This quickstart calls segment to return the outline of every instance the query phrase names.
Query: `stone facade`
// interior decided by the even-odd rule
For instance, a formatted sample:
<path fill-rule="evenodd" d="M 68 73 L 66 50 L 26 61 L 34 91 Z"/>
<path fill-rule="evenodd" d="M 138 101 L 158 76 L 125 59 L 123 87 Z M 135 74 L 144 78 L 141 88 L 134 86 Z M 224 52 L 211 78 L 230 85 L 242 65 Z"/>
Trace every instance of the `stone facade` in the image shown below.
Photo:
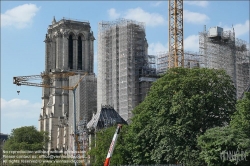
<path fill-rule="evenodd" d="M 91 30 L 90 23 L 86 21 L 76 21 L 63 18 L 63 19 L 57 22 L 54 17 L 51 25 L 49 25 L 45 39 L 45 69 L 44 73 L 52 75 L 49 79 L 44 78 L 44 81 L 47 81 L 51 85 L 59 87 L 65 87 L 74 86 L 69 83 L 69 72 L 76 72 L 80 74 L 86 73 L 93 73 L 94 56 L 93 51 L 93 44 L 95 39 Z M 68 138 L 70 133 L 68 131 L 68 119 L 69 115 L 73 110 L 69 108 L 69 93 L 73 93 L 71 91 L 62 89 L 50 88 L 43 88 L 42 97 L 42 105 L 39 123 L 39 127 L 40 131 L 48 131 L 50 140 L 48 144 L 48 150 L 52 149 L 68 149 Z"/>
<path fill-rule="evenodd" d="M 46 51 L 45 54 L 46 55 L 45 60 L 45 71 L 48 72 L 53 71 L 53 69 L 59 69 L 63 71 L 66 70 L 79 70 L 90 73 L 93 73 L 93 42 L 95 39 L 91 30 L 90 23 L 88 22 L 82 22 L 70 20 L 63 19 L 57 22 L 56 23 L 55 19 L 52 21 L 52 25 L 49 25 L 45 40 Z M 79 51 L 81 51 L 81 56 L 79 55 Z"/>

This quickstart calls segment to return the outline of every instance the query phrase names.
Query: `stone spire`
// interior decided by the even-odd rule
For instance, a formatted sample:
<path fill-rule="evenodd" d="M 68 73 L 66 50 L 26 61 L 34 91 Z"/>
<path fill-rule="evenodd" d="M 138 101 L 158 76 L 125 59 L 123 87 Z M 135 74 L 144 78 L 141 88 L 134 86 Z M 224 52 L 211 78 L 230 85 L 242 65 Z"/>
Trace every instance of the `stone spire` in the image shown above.
<path fill-rule="evenodd" d="M 56 23 L 55 16 L 54 16 L 52 21 L 52 25 Z"/>

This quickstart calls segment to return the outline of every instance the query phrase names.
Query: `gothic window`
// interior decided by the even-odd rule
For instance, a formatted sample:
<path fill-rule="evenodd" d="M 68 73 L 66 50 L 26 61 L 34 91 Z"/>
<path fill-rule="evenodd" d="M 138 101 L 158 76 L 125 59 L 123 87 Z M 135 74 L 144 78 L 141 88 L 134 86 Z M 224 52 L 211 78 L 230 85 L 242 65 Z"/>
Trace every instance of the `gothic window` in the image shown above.
<path fill-rule="evenodd" d="M 68 51 L 68 65 L 69 69 L 73 69 L 73 39 L 72 35 L 70 35 L 68 41 L 68 48 L 69 46 Z"/>
<path fill-rule="evenodd" d="M 78 38 L 78 62 L 77 66 L 79 66 L 77 68 L 78 70 L 82 70 L 82 40 L 80 35 Z"/>

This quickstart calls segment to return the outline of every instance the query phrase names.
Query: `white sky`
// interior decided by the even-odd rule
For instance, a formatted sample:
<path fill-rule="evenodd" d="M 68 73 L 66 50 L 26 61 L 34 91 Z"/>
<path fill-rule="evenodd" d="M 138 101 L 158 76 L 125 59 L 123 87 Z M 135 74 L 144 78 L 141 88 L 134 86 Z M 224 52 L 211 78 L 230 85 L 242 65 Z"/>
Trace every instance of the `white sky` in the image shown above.
<path fill-rule="evenodd" d="M 12 82 L 13 76 L 31 75 L 40 74 L 44 69 L 44 63 L 45 47 L 44 40 L 48 25 L 50 24 L 54 15 L 57 21 L 64 17 L 73 19 L 89 21 L 95 36 L 95 70 L 97 73 L 97 54 L 98 22 L 105 21 L 111 21 L 120 18 L 125 18 L 145 22 L 146 26 L 146 36 L 149 46 L 149 54 L 155 55 L 159 52 L 168 51 L 168 1 L 122 1 L 118 2 L 114 1 L 76 1 L 72 2 L 68 1 L 1 1 L 1 133 L 10 134 L 11 129 L 23 126 L 33 125 L 37 126 L 41 107 L 42 106 L 41 99 L 42 89 L 35 87 L 16 87 Z M 246 41 L 249 43 L 249 1 L 184 1 L 184 47 L 186 51 L 193 51 L 198 52 L 199 41 L 198 32 L 203 31 L 204 24 L 207 28 L 215 26 L 220 26 L 227 30 L 234 26 L 237 37 Z M 17 95 L 17 90 L 21 90 L 20 95 Z"/>

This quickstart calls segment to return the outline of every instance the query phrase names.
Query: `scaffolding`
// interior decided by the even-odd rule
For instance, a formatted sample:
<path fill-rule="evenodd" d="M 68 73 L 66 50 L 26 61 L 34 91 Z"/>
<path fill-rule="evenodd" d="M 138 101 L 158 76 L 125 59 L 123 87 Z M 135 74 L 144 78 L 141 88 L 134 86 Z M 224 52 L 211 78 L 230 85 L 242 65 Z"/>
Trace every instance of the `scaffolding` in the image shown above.
<path fill-rule="evenodd" d="M 75 94 L 77 103 L 76 104 L 76 118 L 77 116 L 76 123 L 78 123 L 83 120 L 87 123 L 92 117 L 93 113 L 96 113 L 96 109 L 97 105 L 96 100 L 97 95 L 96 88 L 97 80 L 96 82 L 96 77 L 93 75 L 88 75 L 83 78 L 78 87 L 76 90 Z M 78 74 L 80 75 L 72 76 L 69 79 L 69 85 L 74 85 L 81 79 L 82 75 Z M 69 94 L 69 106 L 70 110 L 72 110 L 73 106 L 73 94 Z M 73 123 L 73 111 L 71 111 L 69 113 L 69 125 L 72 125 Z"/>
<path fill-rule="evenodd" d="M 236 88 L 236 92 L 237 98 L 241 98 L 246 89 L 249 85 L 249 69 L 250 71 L 249 64 L 249 48 L 247 48 L 247 44 L 245 41 L 235 38 L 235 34 L 234 30 L 223 31 L 223 28 L 217 27 L 211 27 L 208 32 L 204 27 L 204 31 L 199 33 L 199 51 L 202 58 L 202 66 L 208 68 L 220 69 L 224 69 L 229 76 L 231 77 L 234 84 Z"/>
<path fill-rule="evenodd" d="M 250 61 L 249 48 L 248 44 L 244 41 L 235 37 L 234 30 L 223 31 L 223 28 L 217 26 L 210 28 L 208 32 L 204 26 L 204 31 L 199 33 L 199 53 L 195 53 L 186 51 L 184 53 L 184 67 L 186 68 L 201 67 L 217 69 L 224 69 L 229 76 L 231 77 L 236 89 L 236 95 L 238 99 L 243 97 L 244 92 L 249 91 L 250 83 Z M 162 74 L 168 70 L 169 66 L 169 52 L 160 52 L 157 56 L 157 74 Z"/>
<path fill-rule="evenodd" d="M 126 121 L 132 117 L 132 109 L 137 106 L 140 101 L 140 86 L 139 79 L 142 72 L 149 71 L 156 71 L 153 68 L 155 64 L 153 63 L 154 56 L 147 55 L 148 46 L 145 33 L 145 24 L 141 22 L 133 21 L 135 20 L 117 19 L 119 20 L 108 22 L 103 21 L 99 23 L 98 34 L 98 107 L 98 111 L 102 110 L 101 109 L 101 105 L 111 105 Z"/>
<path fill-rule="evenodd" d="M 235 83 L 236 77 L 235 79 L 236 74 L 236 70 L 235 63 L 236 62 L 234 50 L 235 40 L 234 32 L 228 31 L 223 31 L 223 29 L 218 27 L 213 27 L 208 31 L 200 32 L 199 35 L 199 45 L 200 53 L 203 57 L 202 62 L 203 60 L 204 66 L 204 67 L 218 69 L 225 69 L 228 75 L 230 75 L 233 79 Z M 215 33 L 213 31 L 214 29 Z"/>
<path fill-rule="evenodd" d="M 184 53 L 184 61 L 183 59 L 184 64 L 183 64 L 185 68 L 189 68 L 200 67 L 202 64 L 202 58 L 200 54 L 196 52 L 186 51 Z M 163 74 L 166 72 L 169 67 L 169 53 L 167 52 L 159 52 L 157 55 L 157 73 L 158 75 Z"/>
<path fill-rule="evenodd" d="M 242 98 L 244 94 L 244 92 L 248 91 L 250 89 L 248 89 L 250 85 L 250 59 L 249 48 L 247 48 L 247 42 L 236 38 L 235 48 L 236 56 L 236 70 L 237 86 L 236 88 L 237 92 L 237 96 L 238 98 Z"/>
<path fill-rule="evenodd" d="M 78 141 L 80 149 L 83 153 L 84 158 L 85 154 L 88 149 L 88 138 L 87 127 L 86 129 L 87 124 L 91 119 L 93 114 L 96 113 L 97 102 L 96 100 L 97 96 L 97 92 L 96 89 L 97 83 L 96 78 L 94 74 L 90 75 L 88 75 L 83 78 L 75 92 L 76 108 L 76 119 L 77 129 Z M 69 118 L 68 122 L 69 126 L 69 131 L 70 137 L 68 141 L 69 142 L 73 140 L 73 134 L 72 136 L 73 130 L 73 110 L 73 98 L 73 94 L 69 93 Z M 80 74 L 75 76 L 71 76 L 69 79 L 69 85 L 74 85 L 80 80 L 82 76 Z M 69 147 L 70 150 L 73 147 Z M 69 146 L 71 146 L 70 143 Z"/>

